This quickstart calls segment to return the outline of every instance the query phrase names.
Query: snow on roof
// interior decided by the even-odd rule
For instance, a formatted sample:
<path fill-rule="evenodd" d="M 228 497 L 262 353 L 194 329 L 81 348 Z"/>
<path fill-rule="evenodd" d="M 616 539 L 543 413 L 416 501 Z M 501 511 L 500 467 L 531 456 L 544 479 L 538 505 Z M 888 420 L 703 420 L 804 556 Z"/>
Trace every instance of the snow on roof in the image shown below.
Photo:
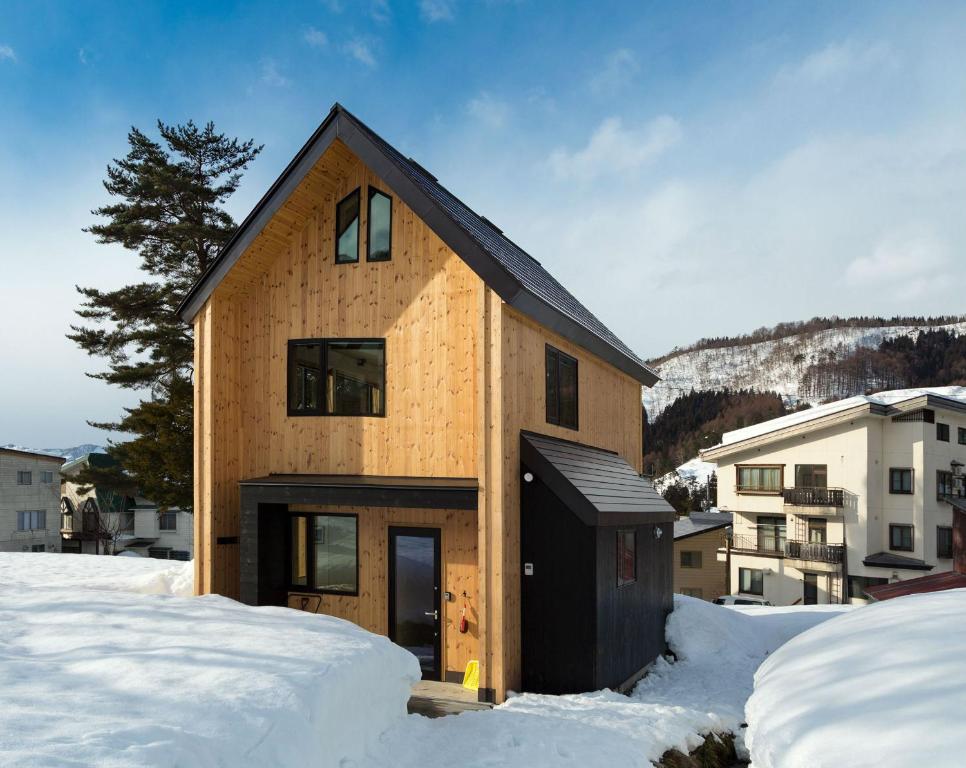
<path fill-rule="evenodd" d="M 721 442 L 717 447 L 729 445 L 790 427 L 796 426 L 857 407 L 868 404 L 888 407 L 926 395 L 947 399 L 961 405 L 966 405 L 966 386 L 946 386 L 883 391 L 870 395 L 860 395 L 811 408 L 740 429 L 724 433 Z"/>
<path fill-rule="evenodd" d="M 675 540 L 680 539 L 703 532 L 728 526 L 732 524 L 733 516 L 731 512 L 722 512 L 713 507 L 705 512 L 692 512 L 687 516 L 674 521 L 674 531 L 673 536 Z"/>

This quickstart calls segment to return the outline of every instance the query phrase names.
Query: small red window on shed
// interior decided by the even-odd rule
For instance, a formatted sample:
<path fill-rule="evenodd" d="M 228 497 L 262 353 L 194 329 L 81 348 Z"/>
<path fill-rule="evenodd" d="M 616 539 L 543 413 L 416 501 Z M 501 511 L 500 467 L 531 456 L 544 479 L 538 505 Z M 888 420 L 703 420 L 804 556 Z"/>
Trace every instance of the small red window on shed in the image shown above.
<path fill-rule="evenodd" d="M 636 532 L 632 530 L 618 530 L 617 535 L 617 587 L 636 582 Z"/>

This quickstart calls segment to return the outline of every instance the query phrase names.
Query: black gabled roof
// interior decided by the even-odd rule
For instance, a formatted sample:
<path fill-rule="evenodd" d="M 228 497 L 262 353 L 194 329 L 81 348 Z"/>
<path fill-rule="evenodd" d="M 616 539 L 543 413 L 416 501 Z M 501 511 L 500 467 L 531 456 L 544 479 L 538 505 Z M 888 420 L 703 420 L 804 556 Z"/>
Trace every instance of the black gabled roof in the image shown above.
<path fill-rule="evenodd" d="M 521 435 L 521 461 L 571 510 L 588 526 L 607 526 L 673 522 L 675 514 L 674 509 L 654 488 L 652 483 L 638 474 L 634 468 L 618 454 L 610 451 L 531 432 L 523 431 Z"/>
<path fill-rule="evenodd" d="M 590 351 L 649 387 L 659 379 L 655 372 L 533 258 L 505 236 L 495 225 L 476 213 L 442 186 L 437 179 L 411 158 L 407 158 L 337 103 L 323 122 L 245 220 L 178 308 L 179 317 L 189 323 L 227 272 L 326 149 L 338 137 L 373 170 L 508 304 L 578 345 Z"/>

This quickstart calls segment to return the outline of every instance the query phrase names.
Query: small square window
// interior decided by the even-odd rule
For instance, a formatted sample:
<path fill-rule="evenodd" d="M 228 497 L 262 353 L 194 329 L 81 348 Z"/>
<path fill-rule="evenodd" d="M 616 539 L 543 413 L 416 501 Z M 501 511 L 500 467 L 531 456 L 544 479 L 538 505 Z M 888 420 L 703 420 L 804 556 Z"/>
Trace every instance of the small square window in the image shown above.
<path fill-rule="evenodd" d="M 890 549 L 897 551 L 913 551 L 913 526 L 905 524 L 890 524 L 889 528 L 890 540 Z"/>
<path fill-rule="evenodd" d="M 159 515 L 159 530 L 164 531 L 177 531 L 177 512 L 171 511 L 165 511 Z"/>
<path fill-rule="evenodd" d="M 360 202 L 360 189 L 357 188 L 338 203 L 336 210 L 336 246 L 335 263 L 355 263 L 359 261 L 359 224 Z"/>
<path fill-rule="evenodd" d="M 32 485 L 32 471 L 17 471 L 17 485 Z"/>
<path fill-rule="evenodd" d="M 763 595 L 763 570 L 759 569 L 739 568 L 739 591 L 746 594 Z"/>
<path fill-rule="evenodd" d="M 940 423 L 936 422 L 936 432 L 937 440 L 946 442 L 950 442 L 950 428 L 948 424 Z"/>
<path fill-rule="evenodd" d="M 680 567 L 685 568 L 702 568 L 702 551 L 680 551 Z"/>
<path fill-rule="evenodd" d="M 632 530 L 618 530 L 617 535 L 617 587 L 636 582 L 636 532 Z"/>
<path fill-rule="evenodd" d="M 889 490 L 891 494 L 913 494 L 913 470 L 902 468 L 890 468 L 890 483 Z"/>
<path fill-rule="evenodd" d="M 951 559 L 953 556 L 953 529 L 948 526 L 937 526 L 937 558 L 944 559 Z"/>
<path fill-rule="evenodd" d="M 325 592 L 358 595 L 358 553 L 357 520 L 356 515 L 327 514 L 323 515 L 294 515 L 291 519 L 290 577 L 292 586 Z"/>

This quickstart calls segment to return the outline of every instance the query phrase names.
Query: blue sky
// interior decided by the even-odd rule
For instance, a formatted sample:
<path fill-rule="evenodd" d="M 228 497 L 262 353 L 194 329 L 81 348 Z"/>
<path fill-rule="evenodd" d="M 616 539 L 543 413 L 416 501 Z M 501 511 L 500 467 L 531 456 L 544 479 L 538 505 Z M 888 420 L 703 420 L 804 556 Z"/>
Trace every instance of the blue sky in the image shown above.
<path fill-rule="evenodd" d="M 266 144 L 229 208 L 240 220 L 338 99 L 532 253 L 638 352 L 649 357 L 694 340 L 822 314 L 961 314 L 966 222 L 966 3 L 546 3 L 508 0 L 338 1 L 294 3 L 49 3 L 6 0 L 0 9 L 0 361 L 0 440 L 40 447 L 104 440 L 84 419 L 112 419 L 132 397 L 83 376 L 94 364 L 64 338 L 76 304 L 74 284 L 110 287 L 136 278 L 136 258 L 120 249 L 99 245 L 81 230 L 105 196 L 100 185 L 106 163 L 123 152 L 130 125 L 150 130 L 155 121 L 214 120 L 222 131 Z"/>

